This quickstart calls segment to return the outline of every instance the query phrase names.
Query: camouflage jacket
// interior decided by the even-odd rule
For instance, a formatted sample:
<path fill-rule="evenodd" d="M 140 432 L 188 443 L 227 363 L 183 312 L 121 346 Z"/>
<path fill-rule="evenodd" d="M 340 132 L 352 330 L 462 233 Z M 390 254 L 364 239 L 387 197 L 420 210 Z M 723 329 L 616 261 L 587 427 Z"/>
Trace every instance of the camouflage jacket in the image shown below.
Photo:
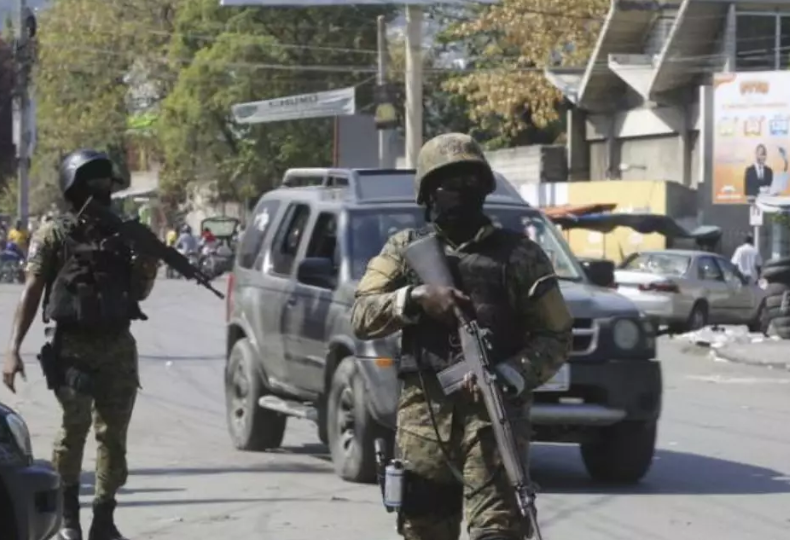
<path fill-rule="evenodd" d="M 27 275 L 41 277 L 49 279 L 56 275 L 65 262 L 63 258 L 63 252 L 66 230 L 70 216 L 63 216 L 55 220 L 45 223 L 33 234 L 30 244 L 26 269 Z M 86 340 L 79 336 L 64 336 L 64 346 L 68 349 L 102 352 L 115 349 L 120 346 L 126 350 L 134 345 L 130 333 L 127 337 L 107 336 L 107 340 L 92 335 L 89 342 L 81 343 Z M 154 283 L 157 272 L 157 261 L 146 258 L 136 258 L 134 262 L 135 290 L 139 292 L 139 300 L 143 300 L 149 295 Z M 117 344 L 118 338 L 127 343 L 123 344 Z"/>
<path fill-rule="evenodd" d="M 525 348 L 518 357 L 508 360 L 524 374 L 529 389 L 534 389 L 548 381 L 568 358 L 572 340 L 572 317 L 557 285 L 540 295 L 535 295 L 536 285 L 548 278 L 555 278 L 552 264 L 540 246 L 525 236 L 523 242 L 515 252 L 510 263 L 514 270 L 508 273 L 509 279 L 508 286 L 521 320 L 520 325 L 526 335 Z M 409 286 L 406 285 L 406 263 L 403 253 L 414 234 L 414 230 L 404 230 L 390 237 L 379 255 L 370 260 L 366 271 L 357 288 L 352 314 L 352 323 L 355 333 L 362 339 L 380 338 L 397 332 L 406 325 L 418 323 L 419 317 L 411 319 L 403 313 Z M 446 237 L 442 238 L 449 251 L 463 252 L 495 231 L 494 226 L 489 224 L 483 227 L 471 241 L 455 247 Z"/>

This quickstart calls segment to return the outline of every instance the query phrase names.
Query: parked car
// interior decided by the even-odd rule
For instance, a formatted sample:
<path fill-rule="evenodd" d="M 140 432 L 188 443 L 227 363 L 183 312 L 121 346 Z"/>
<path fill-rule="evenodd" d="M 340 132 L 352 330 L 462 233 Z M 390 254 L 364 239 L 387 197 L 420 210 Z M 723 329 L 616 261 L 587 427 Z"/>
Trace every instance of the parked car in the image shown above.
<path fill-rule="evenodd" d="M 729 260 L 717 254 L 702 251 L 680 250 L 650 250 L 632 254 L 626 258 L 615 273 L 618 292 L 628 297 L 646 314 L 658 324 L 667 325 L 671 333 L 695 330 L 710 324 L 747 324 L 751 331 L 762 331 L 766 292 L 763 285 L 749 282 Z"/>
<path fill-rule="evenodd" d="M 45 462 L 34 462 L 28 427 L 22 417 L 8 407 L 0 403 L 0 539 L 5 540 L 47 540 L 56 534 L 61 525 L 62 499 L 60 493 L 61 484 L 59 475 Z"/>
<path fill-rule="evenodd" d="M 227 293 L 227 364 L 225 374 L 227 421 L 232 443 L 241 450 L 264 450 L 281 446 L 288 416 L 315 421 L 319 438 L 329 446 L 336 472 L 347 481 L 374 481 L 374 440 L 381 436 L 392 441 L 399 388 L 396 371 L 400 336 L 366 342 L 355 338 L 349 321 L 355 288 L 370 259 L 379 253 L 388 237 L 397 231 L 424 225 L 424 210 L 414 203 L 412 170 L 297 169 L 286 172 L 282 187 L 262 195 L 241 241 Z M 591 476 L 598 480 L 636 482 L 646 473 L 652 461 L 663 388 L 652 326 L 629 299 L 604 286 L 613 282 L 614 265 L 609 261 L 589 261 L 586 274 L 560 234 L 541 212 L 530 207 L 507 181 L 498 176 L 496 191 L 486 199 L 486 212 L 498 226 L 529 232 L 553 260 L 564 295 L 575 318 L 572 358 L 549 383 L 537 390 L 531 414 L 537 441 L 580 443 L 583 459 Z"/>

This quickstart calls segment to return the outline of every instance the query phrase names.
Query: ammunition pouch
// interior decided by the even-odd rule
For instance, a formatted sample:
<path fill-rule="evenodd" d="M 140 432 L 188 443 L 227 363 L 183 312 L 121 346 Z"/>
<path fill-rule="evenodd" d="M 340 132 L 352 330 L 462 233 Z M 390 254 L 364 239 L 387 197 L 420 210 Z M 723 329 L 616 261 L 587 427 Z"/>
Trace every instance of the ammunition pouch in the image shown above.
<path fill-rule="evenodd" d="M 403 501 L 400 511 L 403 516 L 416 518 L 429 516 L 439 518 L 446 518 L 462 514 L 463 508 L 463 486 L 457 483 L 448 483 L 438 482 L 421 476 L 407 468 L 404 477 L 404 490 Z"/>

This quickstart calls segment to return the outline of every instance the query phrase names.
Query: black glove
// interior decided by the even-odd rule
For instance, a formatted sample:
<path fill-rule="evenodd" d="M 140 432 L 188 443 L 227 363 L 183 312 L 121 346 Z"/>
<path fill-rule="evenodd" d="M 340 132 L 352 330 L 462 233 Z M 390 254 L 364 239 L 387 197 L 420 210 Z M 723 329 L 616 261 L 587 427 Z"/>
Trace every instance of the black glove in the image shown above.
<path fill-rule="evenodd" d="M 456 311 L 467 309 L 471 306 L 471 299 L 455 288 L 429 285 L 421 285 L 413 288 L 409 296 L 410 301 L 417 305 L 430 317 L 449 325 L 457 324 Z"/>

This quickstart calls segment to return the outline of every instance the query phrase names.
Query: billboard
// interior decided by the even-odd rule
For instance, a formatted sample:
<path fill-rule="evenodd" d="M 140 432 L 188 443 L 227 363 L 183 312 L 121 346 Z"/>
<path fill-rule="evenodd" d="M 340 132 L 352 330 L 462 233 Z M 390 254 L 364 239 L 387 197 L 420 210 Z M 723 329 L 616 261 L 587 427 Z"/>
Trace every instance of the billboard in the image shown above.
<path fill-rule="evenodd" d="M 355 87 L 348 87 L 343 89 L 284 97 L 261 101 L 232 105 L 232 112 L 235 121 L 240 124 L 251 124 L 333 116 L 345 116 L 355 114 Z"/>
<path fill-rule="evenodd" d="M 712 204 L 745 204 L 754 199 L 772 199 L 790 197 L 790 173 L 787 168 L 790 149 L 790 72 L 746 72 L 714 75 L 714 122 L 712 184 Z"/>

